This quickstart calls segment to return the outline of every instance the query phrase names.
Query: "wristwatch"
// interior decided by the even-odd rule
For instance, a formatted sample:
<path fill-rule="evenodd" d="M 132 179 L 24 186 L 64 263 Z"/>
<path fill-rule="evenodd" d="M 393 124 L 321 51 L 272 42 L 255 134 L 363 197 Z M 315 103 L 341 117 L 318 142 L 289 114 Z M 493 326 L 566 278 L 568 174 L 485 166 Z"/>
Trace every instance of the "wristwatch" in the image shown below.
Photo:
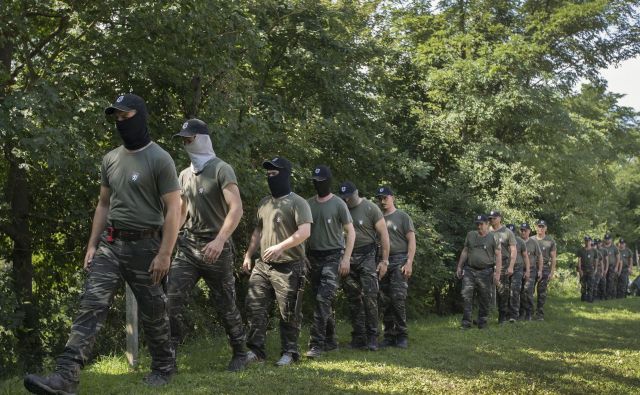
<path fill-rule="evenodd" d="M 388 265 L 389 263 L 389 261 L 387 260 L 381 260 L 380 263 L 385 263 L 383 264 Z"/>

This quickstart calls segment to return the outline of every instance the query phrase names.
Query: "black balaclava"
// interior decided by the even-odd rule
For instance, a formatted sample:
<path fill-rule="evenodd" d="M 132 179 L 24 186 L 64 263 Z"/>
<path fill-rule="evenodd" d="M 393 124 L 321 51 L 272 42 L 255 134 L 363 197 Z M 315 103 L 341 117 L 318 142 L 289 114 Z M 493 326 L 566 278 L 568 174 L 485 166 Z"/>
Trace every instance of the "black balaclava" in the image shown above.
<path fill-rule="evenodd" d="M 320 181 L 314 179 L 313 184 L 316 190 L 318 195 L 320 198 L 325 197 L 331 193 L 331 178 L 327 178 L 327 179 Z"/>
<path fill-rule="evenodd" d="M 273 167 L 272 169 L 280 171 L 277 175 L 273 176 L 267 176 L 268 185 L 272 195 L 274 198 L 278 198 L 287 195 L 291 193 L 290 178 L 290 171 L 285 168 L 279 168 Z"/>
<path fill-rule="evenodd" d="M 147 122 L 147 111 L 145 106 L 142 104 L 133 106 L 137 113 L 131 118 L 121 121 L 116 121 L 116 128 L 123 142 L 126 149 L 131 150 L 137 150 L 152 142 L 148 131 Z"/>

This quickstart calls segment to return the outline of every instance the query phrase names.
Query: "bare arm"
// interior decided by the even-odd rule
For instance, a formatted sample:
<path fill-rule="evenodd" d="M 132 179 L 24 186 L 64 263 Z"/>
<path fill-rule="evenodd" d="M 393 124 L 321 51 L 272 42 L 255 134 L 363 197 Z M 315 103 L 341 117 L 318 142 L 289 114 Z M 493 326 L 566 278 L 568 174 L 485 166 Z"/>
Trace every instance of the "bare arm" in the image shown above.
<path fill-rule="evenodd" d="M 107 221 L 110 202 L 110 188 L 101 185 L 99 194 L 99 198 L 94 215 L 92 224 L 92 228 L 86 251 L 83 267 L 87 271 L 95 253 L 101 233 L 104 231 Z"/>
<path fill-rule="evenodd" d="M 183 197 L 182 196 L 181 201 L 180 218 L 179 222 L 180 224 L 179 229 L 183 227 L 186 221 L 187 215 L 187 200 Z"/>
<path fill-rule="evenodd" d="M 346 234 L 346 239 L 345 250 L 339 269 L 339 273 L 341 276 L 345 276 L 349 274 L 350 268 L 350 259 L 352 254 L 355 241 L 355 231 L 354 227 L 352 223 L 348 223 L 343 225 L 343 229 Z"/>
<path fill-rule="evenodd" d="M 523 258 L 525 266 L 525 271 L 524 276 L 527 280 L 530 276 L 530 265 L 531 267 L 529 255 L 525 248 L 525 250 L 523 256 Z"/>
<path fill-rule="evenodd" d="M 468 251 L 467 247 L 464 247 L 459 258 L 456 270 L 456 275 L 460 280 L 463 276 L 463 266 L 466 261 L 467 261 L 468 255 Z"/>
<path fill-rule="evenodd" d="M 408 252 L 407 261 L 402 269 L 405 279 L 408 279 L 412 274 L 412 265 L 414 260 L 416 249 L 416 243 L 415 232 L 410 231 L 405 235 L 408 241 Z"/>
<path fill-rule="evenodd" d="M 243 270 L 248 274 L 252 269 L 252 256 L 254 255 L 258 248 L 261 236 L 261 227 L 256 227 L 252 233 L 248 247 L 246 252 L 244 256 L 243 266 Z"/>
<path fill-rule="evenodd" d="M 388 262 L 390 249 L 390 243 L 388 231 L 384 218 L 380 218 L 375 224 L 375 228 L 377 232 L 380 239 L 382 251 L 381 258 L 381 262 L 378 263 L 377 268 L 378 274 L 380 279 L 384 277 L 386 273 L 387 269 Z"/>
<path fill-rule="evenodd" d="M 290 236 L 282 242 L 268 248 L 263 253 L 262 259 L 266 262 L 272 261 L 277 259 L 285 251 L 289 249 L 297 246 L 304 242 L 310 235 L 311 223 L 304 223 L 299 225 L 297 230 Z"/>
<path fill-rule="evenodd" d="M 162 229 L 162 238 L 158 252 L 151 264 L 149 269 L 154 284 L 159 284 L 169 271 L 170 264 L 170 260 L 175 244 L 180 224 L 181 212 L 181 199 L 179 191 L 172 191 L 161 196 L 165 209 L 165 214 L 164 223 Z"/>
<path fill-rule="evenodd" d="M 516 257 L 517 253 L 516 245 L 510 245 L 509 247 L 510 255 L 510 259 L 507 273 L 510 277 L 513 273 L 515 264 L 517 256 Z"/>
<path fill-rule="evenodd" d="M 225 244 L 231 236 L 237 227 L 243 215 L 243 208 L 239 189 L 236 184 L 228 184 L 223 190 L 223 195 L 229 209 L 222 226 L 215 239 L 207 244 L 203 249 L 203 253 L 205 261 L 212 263 L 216 261 L 224 248 Z"/>
<path fill-rule="evenodd" d="M 501 247 L 498 245 L 495 250 L 494 252 L 495 256 L 495 263 L 494 280 L 494 284 L 497 284 L 496 285 L 500 283 L 500 277 L 502 265 Z"/>
<path fill-rule="evenodd" d="M 550 276 L 549 274 L 549 279 L 552 279 L 554 276 L 556 268 L 556 258 L 557 252 L 556 250 L 552 250 L 551 252 L 550 250 L 551 267 Z"/>

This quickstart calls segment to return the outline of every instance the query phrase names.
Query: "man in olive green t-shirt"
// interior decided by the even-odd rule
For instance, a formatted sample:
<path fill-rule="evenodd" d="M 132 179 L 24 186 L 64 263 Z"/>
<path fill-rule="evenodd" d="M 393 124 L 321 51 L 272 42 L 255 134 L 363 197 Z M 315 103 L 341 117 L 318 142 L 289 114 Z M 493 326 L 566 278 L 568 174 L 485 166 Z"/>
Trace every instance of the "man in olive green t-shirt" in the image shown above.
<path fill-rule="evenodd" d="M 170 329 L 162 283 L 170 268 L 170 259 L 178 232 L 180 213 L 180 189 L 173 160 L 168 153 L 151 140 L 147 126 L 148 113 L 143 99 L 133 94 L 126 94 L 118 97 L 104 112 L 113 117 L 123 145 L 106 154 L 102 160 L 100 192 L 84 262 L 87 275 L 78 313 L 72 324 L 70 336 L 63 351 L 57 358 L 55 373 L 45 377 L 32 374 L 25 377 L 24 384 L 31 393 L 76 393 L 80 371 L 89 360 L 97 333 L 103 324 L 116 291 L 121 287 L 123 280 L 129 285 L 137 300 L 146 341 L 151 355 L 151 371 L 142 381 L 151 386 L 161 386 L 169 382 L 175 370 L 175 357 L 170 338 Z"/>
<path fill-rule="evenodd" d="M 535 319 L 542 321 L 544 320 L 544 306 L 546 302 L 548 284 L 554 277 L 556 266 L 556 261 L 557 249 L 555 240 L 550 236 L 546 234 L 547 230 L 547 224 L 545 220 L 538 220 L 536 224 L 537 230 L 535 238 L 539 245 L 543 256 L 543 270 L 542 275 L 537 284 L 537 304 L 536 308 Z"/>
<path fill-rule="evenodd" d="M 628 291 L 628 287 L 629 277 L 632 272 L 633 262 L 633 254 L 631 250 L 627 247 L 624 239 L 620 238 L 618 245 L 619 252 L 620 258 L 620 268 L 618 277 L 617 294 L 617 298 L 626 298 Z"/>
<path fill-rule="evenodd" d="M 535 238 L 530 237 L 531 231 L 530 225 L 526 222 L 525 222 L 520 225 L 520 234 L 525 243 L 527 250 L 527 255 L 529 256 L 530 266 L 529 278 L 523 281 L 523 287 L 521 293 L 521 306 L 519 318 L 526 321 L 531 321 L 534 308 L 534 297 L 536 282 L 542 276 L 543 266 L 543 259 L 541 250 L 539 245 Z"/>
<path fill-rule="evenodd" d="M 182 138 L 183 145 L 191 160 L 191 165 L 181 172 L 179 178 L 182 191 L 182 213 L 181 222 L 184 226 L 178 241 L 178 250 L 172 263 L 170 275 L 168 279 L 167 292 L 173 342 L 176 348 L 183 339 L 184 335 L 183 315 L 189 294 L 198 281 L 202 278 L 208 286 L 215 310 L 226 331 L 233 353 L 227 368 L 230 372 L 242 370 L 246 364 L 245 333 L 241 315 L 237 307 L 231 236 L 240 221 L 243 212 L 242 203 L 235 173 L 231 166 L 215 155 L 207 124 L 197 119 L 192 119 L 185 122 L 180 130 L 175 136 Z"/>
<path fill-rule="evenodd" d="M 520 298 L 523 281 L 530 277 L 530 262 L 526 244 L 524 240 L 516 234 L 516 229 L 515 224 L 509 224 L 505 226 L 515 235 L 516 241 L 516 259 L 514 269 L 512 275 L 507 279 L 509 289 L 508 320 L 512 323 L 519 319 L 520 308 L 521 302 Z"/>
<path fill-rule="evenodd" d="M 496 235 L 501 246 L 502 258 L 502 265 L 500 282 L 496 286 L 496 296 L 499 314 L 498 321 L 501 324 L 509 320 L 510 280 L 514 272 L 517 254 L 516 247 L 517 243 L 514 233 L 502 224 L 502 217 L 500 211 L 492 210 L 488 216 L 492 230 Z"/>
<path fill-rule="evenodd" d="M 605 295 L 606 299 L 612 299 L 616 298 L 617 291 L 616 291 L 621 263 L 620 256 L 620 252 L 613 242 L 611 233 L 607 233 L 604 237 L 603 247 L 607 252 L 608 263 L 609 265 L 606 278 L 606 293 Z"/>
<path fill-rule="evenodd" d="M 383 346 L 395 346 L 401 348 L 408 348 L 408 333 L 406 313 L 406 301 L 408 286 L 408 280 L 411 276 L 413 271 L 413 264 L 416 248 L 415 228 L 411 219 L 407 213 L 395 207 L 395 197 L 391 189 L 386 186 L 380 186 L 377 191 L 376 196 L 382 208 L 390 242 L 389 263 L 387 274 L 380 282 L 381 299 L 384 307 L 383 319 L 384 333 Z"/>
<path fill-rule="evenodd" d="M 339 276 L 345 276 L 349 274 L 351 256 L 355 239 L 355 233 L 348 207 L 344 201 L 331 193 L 332 174 L 328 166 L 320 165 L 313 169 L 311 178 L 317 194 L 307 200 L 312 212 L 313 220 L 311 227 L 311 235 L 307 242 L 307 253 L 310 264 L 310 271 L 309 275 L 314 303 L 313 322 L 310 329 L 309 351 L 305 355 L 310 358 L 320 357 L 324 351 L 337 348 L 337 338 L 335 333 L 327 333 L 328 325 L 333 314 L 332 303 L 335 297 L 339 282 Z"/>
<path fill-rule="evenodd" d="M 271 195 L 262 199 L 258 206 L 256 218 L 257 222 L 244 257 L 243 268 L 245 272 L 251 273 L 246 300 L 246 309 L 248 325 L 248 334 L 247 345 L 250 350 L 246 355 L 249 363 L 266 359 L 266 346 L 265 342 L 269 310 L 275 296 L 280 315 L 281 358 L 276 362 L 277 367 L 291 364 L 299 359 L 298 342 L 302 317 L 301 310 L 304 277 L 305 241 L 310 235 L 311 224 L 313 220 L 309 204 L 303 198 L 291 191 L 290 181 L 291 163 L 283 157 L 276 157 L 272 160 L 263 162 Z M 254 253 L 260 248 L 260 257 L 254 266 L 252 260 Z"/>

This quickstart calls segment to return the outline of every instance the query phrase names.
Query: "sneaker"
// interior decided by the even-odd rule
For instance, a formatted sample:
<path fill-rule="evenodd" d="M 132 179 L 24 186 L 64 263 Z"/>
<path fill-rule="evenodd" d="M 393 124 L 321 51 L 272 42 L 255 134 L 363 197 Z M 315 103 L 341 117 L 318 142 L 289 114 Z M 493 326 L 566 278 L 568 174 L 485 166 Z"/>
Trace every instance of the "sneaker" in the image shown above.
<path fill-rule="evenodd" d="M 323 353 L 323 351 L 320 347 L 316 346 L 313 346 L 305 355 L 306 357 L 311 358 L 316 358 L 320 357 Z"/>
<path fill-rule="evenodd" d="M 404 349 L 407 349 L 408 347 L 408 339 L 406 338 L 399 338 L 396 343 L 396 347 Z"/>
<path fill-rule="evenodd" d="M 70 395 L 74 395 L 77 390 L 78 382 L 65 379 L 65 378 L 57 372 L 45 377 L 32 374 L 25 376 L 24 383 L 25 388 L 30 392 L 36 394 L 49 394 Z"/>
<path fill-rule="evenodd" d="M 368 350 L 371 351 L 377 351 L 378 349 L 378 341 L 377 336 L 373 335 L 369 337 L 369 341 L 367 345 Z"/>
<path fill-rule="evenodd" d="M 394 347 L 397 343 L 395 339 L 393 338 L 391 338 L 385 337 L 381 343 L 379 345 L 380 348 Z"/>
<path fill-rule="evenodd" d="M 227 367 L 227 371 L 232 372 L 236 372 L 244 370 L 248 364 L 247 352 L 241 353 L 234 353 Z"/>
<path fill-rule="evenodd" d="M 254 363 L 260 363 L 264 362 L 264 359 L 260 357 L 254 352 L 251 350 L 249 350 L 246 354 L 246 365 L 248 365 Z"/>
<path fill-rule="evenodd" d="M 148 385 L 153 387 L 157 387 L 167 385 L 171 380 L 173 373 L 165 373 L 153 370 L 143 378 L 143 382 Z"/>
<path fill-rule="evenodd" d="M 294 363 L 295 361 L 293 356 L 292 353 L 286 352 L 284 353 L 283 353 L 281 357 L 275 364 L 277 366 L 281 367 L 290 365 Z"/>

